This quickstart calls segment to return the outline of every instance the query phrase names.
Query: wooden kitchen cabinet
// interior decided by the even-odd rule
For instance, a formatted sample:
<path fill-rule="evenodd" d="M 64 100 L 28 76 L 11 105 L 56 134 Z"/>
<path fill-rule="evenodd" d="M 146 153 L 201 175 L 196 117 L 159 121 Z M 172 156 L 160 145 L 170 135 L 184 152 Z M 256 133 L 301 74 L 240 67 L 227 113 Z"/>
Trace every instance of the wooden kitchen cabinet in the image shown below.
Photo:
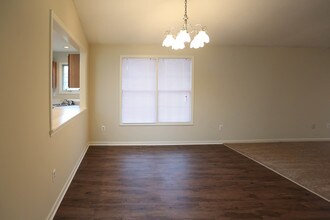
<path fill-rule="evenodd" d="M 52 87 L 53 89 L 57 88 L 57 62 L 53 61 L 52 64 Z"/>
<path fill-rule="evenodd" d="M 80 54 L 69 54 L 68 57 L 68 67 L 69 71 L 68 82 L 68 87 L 71 88 L 80 88 Z"/>

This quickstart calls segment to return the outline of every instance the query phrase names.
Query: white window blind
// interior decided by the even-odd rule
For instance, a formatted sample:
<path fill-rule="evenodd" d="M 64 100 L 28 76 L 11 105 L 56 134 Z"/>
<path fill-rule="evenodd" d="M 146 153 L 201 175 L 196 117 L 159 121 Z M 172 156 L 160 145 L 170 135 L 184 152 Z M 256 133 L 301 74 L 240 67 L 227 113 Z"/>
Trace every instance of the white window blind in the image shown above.
<path fill-rule="evenodd" d="M 159 122 L 191 122 L 191 87 L 192 83 L 191 64 L 191 59 L 159 59 L 158 70 L 158 118 Z"/>
<path fill-rule="evenodd" d="M 125 58 L 122 63 L 122 123 L 155 123 L 156 121 L 156 59 L 149 59 Z"/>
<path fill-rule="evenodd" d="M 187 123 L 192 122 L 192 63 L 191 59 L 180 58 L 176 59 L 172 58 L 123 58 L 122 61 L 121 89 L 122 87 L 121 110 L 121 120 L 123 124 L 141 124 L 146 123 L 150 124 L 165 123 Z"/>

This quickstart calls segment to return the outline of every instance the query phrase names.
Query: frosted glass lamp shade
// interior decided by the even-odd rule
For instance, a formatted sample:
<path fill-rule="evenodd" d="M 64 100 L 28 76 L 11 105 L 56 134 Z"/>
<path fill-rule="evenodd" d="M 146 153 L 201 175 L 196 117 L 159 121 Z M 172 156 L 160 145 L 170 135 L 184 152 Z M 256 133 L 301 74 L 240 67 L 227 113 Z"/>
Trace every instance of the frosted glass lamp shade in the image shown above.
<path fill-rule="evenodd" d="M 199 48 L 204 47 L 204 42 L 201 35 L 200 36 L 199 34 L 195 36 L 190 45 L 190 48 L 198 49 Z"/>
<path fill-rule="evenodd" d="M 177 50 L 186 48 L 185 47 L 185 45 L 183 40 L 177 37 L 174 42 L 172 46 L 172 49 Z"/>
<path fill-rule="evenodd" d="M 210 41 L 210 39 L 206 32 L 202 30 L 203 31 L 199 31 L 198 35 L 200 35 L 200 37 L 204 43 L 209 43 Z"/>
<path fill-rule="evenodd" d="M 173 44 L 175 40 L 172 34 L 168 34 L 164 40 L 162 46 L 165 47 L 169 47 L 173 46 Z"/>
<path fill-rule="evenodd" d="M 190 42 L 191 40 L 191 38 L 188 32 L 186 31 L 188 30 L 183 30 L 185 29 L 181 30 L 177 36 L 177 39 L 179 39 L 185 43 L 186 42 Z"/>

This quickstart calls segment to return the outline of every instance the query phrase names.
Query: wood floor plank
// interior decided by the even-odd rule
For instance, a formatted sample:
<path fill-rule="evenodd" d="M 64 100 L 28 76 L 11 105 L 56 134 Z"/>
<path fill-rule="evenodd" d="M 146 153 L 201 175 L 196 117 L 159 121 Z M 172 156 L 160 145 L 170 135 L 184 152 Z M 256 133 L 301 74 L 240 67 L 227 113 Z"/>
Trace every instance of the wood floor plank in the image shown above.
<path fill-rule="evenodd" d="M 324 200 L 247 158 L 222 145 L 206 146 L 148 146 L 134 147 L 130 146 L 120 147 L 90 147 L 87 152 L 68 190 L 54 219 L 241 219 L 309 219 L 330 220 L 330 204 Z"/>

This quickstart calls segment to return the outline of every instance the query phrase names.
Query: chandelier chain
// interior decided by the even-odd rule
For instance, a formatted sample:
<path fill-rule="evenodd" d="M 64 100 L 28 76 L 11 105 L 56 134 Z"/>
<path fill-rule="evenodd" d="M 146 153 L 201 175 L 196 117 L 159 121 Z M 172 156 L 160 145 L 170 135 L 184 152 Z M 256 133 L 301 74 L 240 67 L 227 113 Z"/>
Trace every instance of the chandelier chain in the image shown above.
<path fill-rule="evenodd" d="M 187 0 L 185 0 L 185 12 L 183 20 L 184 20 L 184 29 L 187 29 L 187 22 L 188 18 L 187 11 Z"/>
<path fill-rule="evenodd" d="M 185 0 L 185 16 L 187 19 L 187 0 Z"/>

